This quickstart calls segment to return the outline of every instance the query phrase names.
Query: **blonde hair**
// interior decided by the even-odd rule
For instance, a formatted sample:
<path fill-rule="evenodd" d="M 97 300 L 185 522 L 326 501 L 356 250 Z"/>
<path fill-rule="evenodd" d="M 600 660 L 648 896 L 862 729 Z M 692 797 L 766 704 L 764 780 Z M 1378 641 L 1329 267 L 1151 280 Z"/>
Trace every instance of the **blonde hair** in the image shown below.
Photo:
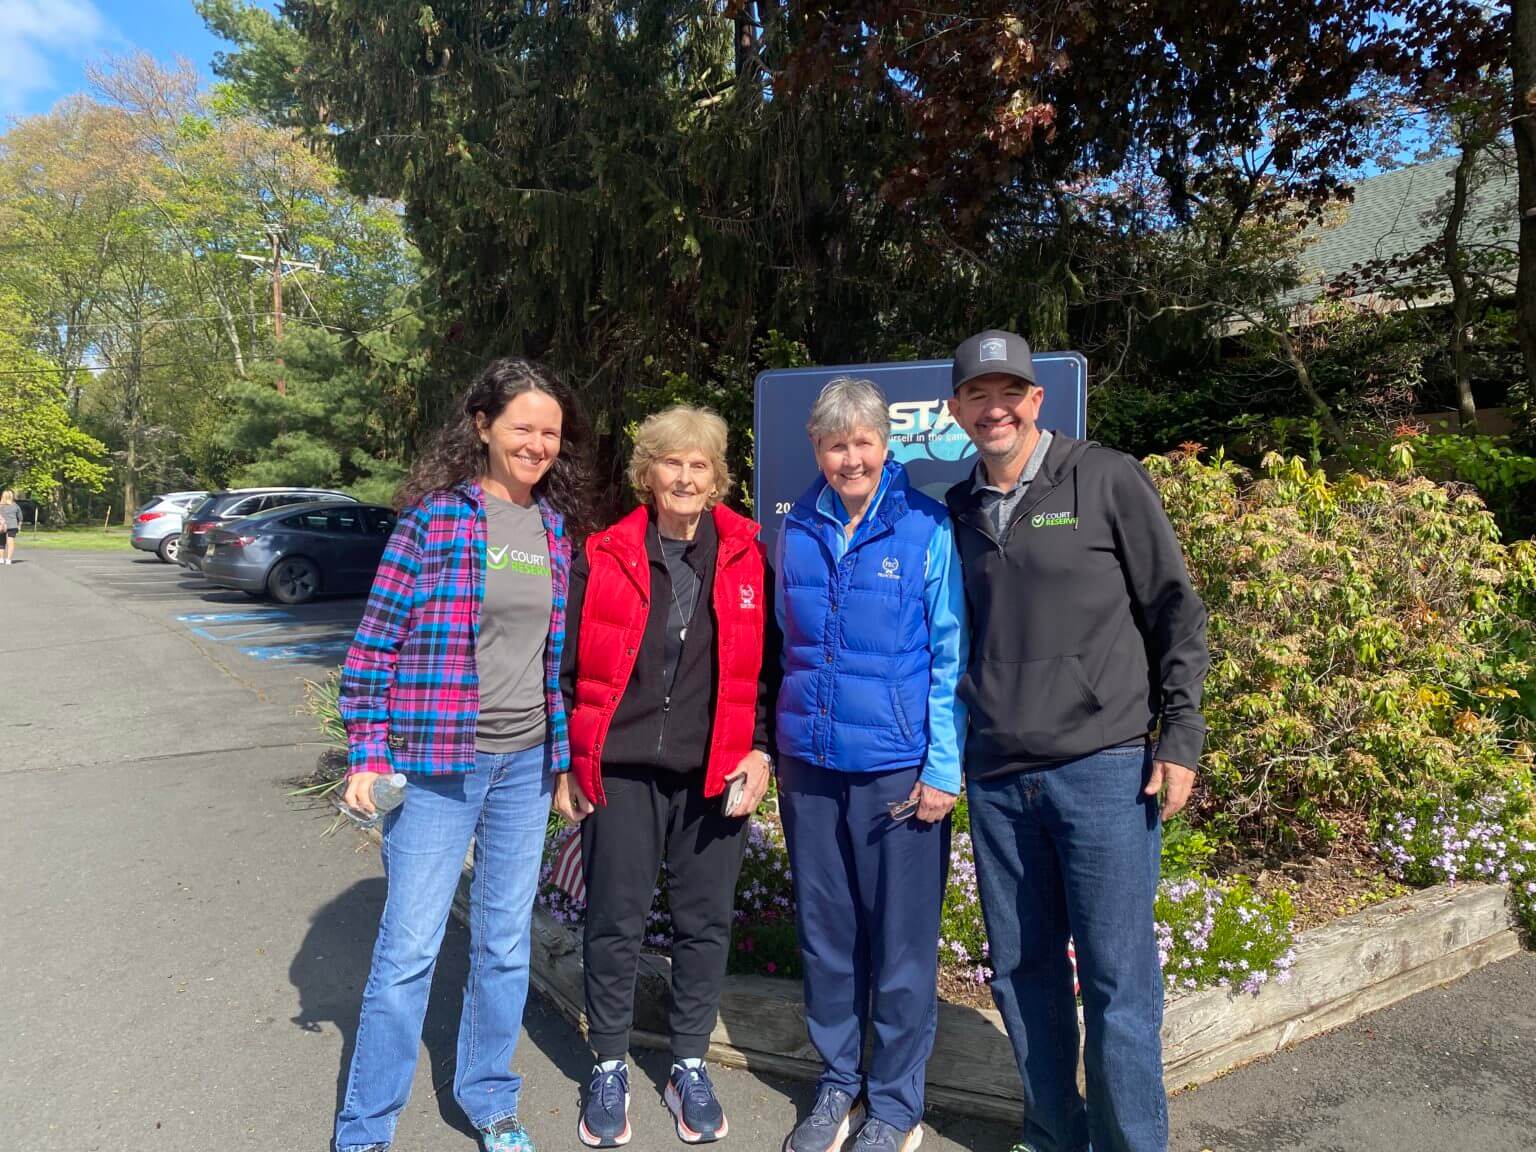
<path fill-rule="evenodd" d="M 5 489 L 0 494 L 0 505 L 16 503 L 14 496 L 14 491 L 10 489 Z"/>
<path fill-rule="evenodd" d="M 628 470 L 628 478 L 641 503 L 649 505 L 654 500 L 646 481 L 651 467 L 668 454 L 698 450 L 710 459 L 714 472 L 713 490 L 707 495 L 706 508 L 711 508 L 727 496 L 733 482 L 726 459 L 728 429 L 724 420 L 711 410 L 684 405 L 678 405 L 651 415 L 636 430 Z"/>

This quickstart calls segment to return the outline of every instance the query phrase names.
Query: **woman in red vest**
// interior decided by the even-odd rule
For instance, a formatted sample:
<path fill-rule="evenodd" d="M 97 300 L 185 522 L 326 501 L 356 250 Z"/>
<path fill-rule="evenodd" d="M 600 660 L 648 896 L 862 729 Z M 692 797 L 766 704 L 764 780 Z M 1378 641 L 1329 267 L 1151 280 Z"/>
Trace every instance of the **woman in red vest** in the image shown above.
<path fill-rule="evenodd" d="M 765 793 L 770 773 L 770 676 L 777 674 L 777 651 L 764 655 L 772 627 L 771 596 L 757 524 L 722 505 L 732 481 L 726 463 L 727 428 L 721 417 L 703 409 L 675 407 L 647 419 L 638 430 L 628 474 L 642 507 L 590 538 L 573 565 L 562 683 L 570 719 L 571 771 L 557 779 L 554 806 L 569 822 L 580 821 L 587 896 L 584 956 L 588 1034 L 596 1060 L 577 1135 L 589 1147 L 616 1147 L 630 1140 L 628 1052 L 637 966 L 661 862 L 667 861 L 673 925 L 671 1035 L 674 1062 L 664 1096 L 686 1143 L 718 1141 L 729 1129 L 703 1062 L 716 1020 L 748 818 Z"/>

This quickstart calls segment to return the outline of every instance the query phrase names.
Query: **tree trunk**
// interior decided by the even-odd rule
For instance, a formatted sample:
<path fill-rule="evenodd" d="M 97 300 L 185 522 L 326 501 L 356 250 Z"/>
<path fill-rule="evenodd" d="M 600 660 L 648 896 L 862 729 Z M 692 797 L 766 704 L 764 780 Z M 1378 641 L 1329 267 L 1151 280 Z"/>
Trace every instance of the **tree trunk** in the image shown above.
<path fill-rule="evenodd" d="M 1518 168 L 1518 202 L 1520 214 L 1518 276 L 1516 294 L 1516 328 L 1529 386 L 1536 392 L 1536 0 L 1512 0 L 1511 62 L 1513 85 L 1513 132 Z"/>
<path fill-rule="evenodd" d="M 127 526 L 132 524 L 133 516 L 138 507 L 137 480 L 137 429 L 129 428 L 126 440 L 124 466 L 122 523 Z"/>
<path fill-rule="evenodd" d="M 1479 149 L 1478 141 L 1469 135 L 1463 138 L 1453 178 L 1453 198 L 1442 235 L 1443 266 L 1451 287 L 1451 309 L 1450 356 L 1457 401 L 1460 431 L 1466 435 L 1475 435 L 1478 430 L 1477 408 L 1471 388 L 1467 336 L 1473 306 L 1472 293 L 1459 243 L 1459 233 L 1467 212 L 1470 180 Z"/>
<path fill-rule="evenodd" d="M 1348 442 L 1342 429 L 1327 403 L 1316 390 L 1306 362 L 1289 333 L 1282 327 L 1277 327 L 1274 331 L 1289 363 L 1296 374 L 1299 386 L 1311 404 L 1319 422 L 1340 452 L 1348 450 Z"/>
<path fill-rule="evenodd" d="M 238 376 L 243 379 L 247 376 L 241 343 L 232 312 L 223 298 L 219 296 L 218 305 L 222 316 L 227 338 L 230 343 Z"/>

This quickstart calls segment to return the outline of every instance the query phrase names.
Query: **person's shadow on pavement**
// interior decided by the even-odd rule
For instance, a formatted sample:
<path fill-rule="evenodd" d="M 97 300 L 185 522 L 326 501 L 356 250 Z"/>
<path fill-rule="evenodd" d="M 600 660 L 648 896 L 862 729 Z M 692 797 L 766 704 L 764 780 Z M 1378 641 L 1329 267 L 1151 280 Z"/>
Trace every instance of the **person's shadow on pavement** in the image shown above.
<path fill-rule="evenodd" d="M 335 1025 L 344 1040 L 335 1089 L 336 1110 L 340 1109 L 355 1046 L 360 1006 L 386 892 L 384 877 L 373 877 L 357 883 L 316 911 L 301 947 L 290 964 L 289 978 L 299 995 L 299 1011 L 292 1022 L 307 1031 L 320 1031 L 326 1023 Z M 440 1114 L 446 1124 L 474 1140 L 476 1134 L 454 1098 L 452 1088 L 463 990 L 468 970 L 468 935 L 450 918 L 435 971 L 423 1033 Z"/>

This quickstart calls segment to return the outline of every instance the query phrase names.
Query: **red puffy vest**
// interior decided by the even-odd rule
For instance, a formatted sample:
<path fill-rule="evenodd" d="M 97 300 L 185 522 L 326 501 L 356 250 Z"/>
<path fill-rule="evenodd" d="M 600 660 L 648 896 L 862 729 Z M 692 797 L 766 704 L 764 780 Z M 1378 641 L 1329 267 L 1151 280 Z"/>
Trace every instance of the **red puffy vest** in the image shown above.
<path fill-rule="evenodd" d="M 585 542 L 589 573 L 580 621 L 575 695 L 569 723 L 572 770 L 583 793 L 597 805 L 606 803 L 601 777 L 601 762 L 606 735 L 634 668 L 650 609 L 650 566 L 645 544 L 650 513 L 643 506 Z M 726 777 L 752 748 L 765 630 L 765 558 L 755 522 L 718 504 L 711 512 L 719 541 L 710 600 L 714 611 L 719 674 L 705 781 L 706 797 L 721 795 Z"/>

